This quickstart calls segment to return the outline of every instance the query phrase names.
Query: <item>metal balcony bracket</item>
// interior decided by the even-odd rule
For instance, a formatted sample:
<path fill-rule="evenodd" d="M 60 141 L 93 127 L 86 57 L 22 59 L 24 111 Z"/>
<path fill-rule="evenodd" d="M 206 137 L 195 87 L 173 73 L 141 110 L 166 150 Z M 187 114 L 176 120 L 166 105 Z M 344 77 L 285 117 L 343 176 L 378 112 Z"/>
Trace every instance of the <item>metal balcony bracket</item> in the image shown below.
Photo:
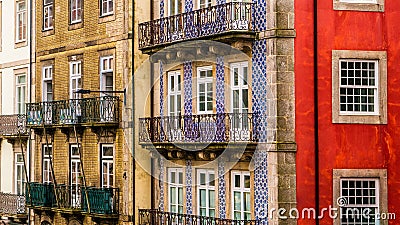
<path fill-rule="evenodd" d="M 76 140 L 75 134 L 74 132 L 74 128 L 72 127 L 63 127 L 59 129 L 61 130 L 61 131 L 66 137 L 66 142 L 75 142 Z M 82 127 L 76 127 L 76 128 L 78 139 L 81 143 L 83 138 L 84 128 Z"/>
<path fill-rule="evenodd" d="M 111 143 L 115 142 L 116 137 L 117 129 L 113 127 L 109 127 L 98 126 L 94 127 L 91 127 L 92 132 L 96 134 L 98 144 L 100 141 L 106 143 Z"/>

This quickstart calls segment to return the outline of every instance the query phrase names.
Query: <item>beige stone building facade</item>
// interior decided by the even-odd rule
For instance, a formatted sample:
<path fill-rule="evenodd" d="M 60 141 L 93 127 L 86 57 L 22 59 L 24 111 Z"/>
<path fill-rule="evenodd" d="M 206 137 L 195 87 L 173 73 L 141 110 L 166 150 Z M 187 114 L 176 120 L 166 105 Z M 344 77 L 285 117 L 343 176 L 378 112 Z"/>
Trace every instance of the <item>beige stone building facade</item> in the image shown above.
<path fill-rule="evenodd" d="M 130 110 L 127 106 L 127 90 L 130 84 L 131 70 L 131 22 L 132 2 L 128 0 L 105 0 L 95 1 L 73 0 L 64 1 L 52 0 L 36 0 L 36 75 L 33 80 L 32 87 L 36 92 L 34 102 L 27 104 L 27 126 L 33 133 L 32 147 L 35 160 L 34 165 L 35 175 L 27 185 L 27 198 L 26 203 L 31 213 L 30 222 L 36 224 L 121 224 L 132 222 L 132 195 L 132 156 L 127 127 Z"/>

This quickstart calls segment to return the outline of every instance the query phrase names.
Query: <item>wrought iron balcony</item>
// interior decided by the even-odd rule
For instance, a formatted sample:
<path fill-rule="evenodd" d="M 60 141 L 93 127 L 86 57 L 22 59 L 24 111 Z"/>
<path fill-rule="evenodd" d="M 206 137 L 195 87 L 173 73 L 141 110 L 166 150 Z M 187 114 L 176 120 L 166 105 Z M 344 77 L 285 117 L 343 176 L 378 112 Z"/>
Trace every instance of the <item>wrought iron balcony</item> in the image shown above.
<path fill-rule="evenodd" d="M 73 210 L 95 214 L 104 215 L 118 215 L 119 207 L 119 188 L 105 188 L 89 187 L 85 188 L 79 185 L 68 186 L 63 184 L 54 186 L 53 184 L 29 183 L 30 191 L 27 186 L 27 192 L 26 204 L 30 207 L 43 207 L 56 208 L 68 211 Z M 89 208 L 87 203 L 89 198 Z"/>
<path fill-rule="evenodd" d="M 27 126 L 59 125 L 89 124 L 100 123 L 119 123 L 119 97 L 113 96 L 106 96 L 104 97 L 95 98 L 73 99 L 67 100 L 32 103 L 27 103 Z"/>
<path fill-rule="evenodd" d="M 262 223 L 256 220 L 241 220 L 223 219 L 211 217 L 202 216 L 194 215 L 180 214 L 160 211 L 156 209 L 139 209 L 139 225 L 164 225 L 162 224 L 172 225 L 176 224 L 183 225 L 258 225 Z"/>
<path fill-rule="evenodd" d="M 22 215 L 26 214 L 25 203 L 25 197 L 24 195 L 20 195 L 5 193 L 0 192 L 0 215 L 15 216 Z"/>
<path fill-rule="evenodd" d="M 230 2 L 193 11 L 159 19 L 139 24 L 139 49 L 143 50 L 149 48 L 160 45 L 181 41 L 202 38 L 227 33 L 254 33 L 253 20 L 254 3 L 236 2 Z"/>
<path fill-rule="evenodd" d="M 24 136 L 27 132 L 26 125 L 26 115 L 20 114 L 16 115 L 0 115 L 0 135 L 5 136 L 15 136 L 20 134 Z"/>
<path fill-rule="evenodd" d="M 209 114 L 182 116 L 171 116 L 147 118 L 141 118 L 139 128 L 139 142 L 144 143 L 215 143 L 249 142 L 258 142 L 259 136 L 259 131 L 256 129 L 258 124 L 262 123 L 263 118 L 257 114 L 249 113 L 225 113 L 221 114 Z"/>

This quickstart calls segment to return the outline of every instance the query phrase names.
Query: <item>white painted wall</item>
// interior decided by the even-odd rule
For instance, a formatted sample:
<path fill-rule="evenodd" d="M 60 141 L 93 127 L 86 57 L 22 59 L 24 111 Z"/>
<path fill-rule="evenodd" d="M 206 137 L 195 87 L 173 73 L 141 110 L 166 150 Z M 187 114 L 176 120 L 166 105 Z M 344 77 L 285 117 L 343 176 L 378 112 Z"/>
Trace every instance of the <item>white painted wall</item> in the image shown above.
<path fill-rule="evenodd" d="M 30 11 L 29 0 L 26 0 L 27 8 L 26 12 L 27 20 L 27 37 L 26 46 L 16 48 L 16 44 L 15 39 L 16 31 L 15 27 L 16 23 L 16 0 L 0 0 L 2 6 L 1 11 L 1 40 L 0 63 L 1 84 L 0 88 L 1 94 L 1 102 L 0 115 L 10 115 L 16 113 L 15 84 L 16 80 L 14 73 L 14 70 L 24 68 L 28 68 L 27 81 L 27 101 L 29 101 L 28 92 L 29 94 L 29 80 L 30 68 L 29 61 L 30 47 L 29 43 L 30 32 L 29 15 Z M 0 145 L 0 191 L 7 193 L 16 193 L 13 187 L 14 179 L 14 151 L 12 145 L 2 138 Z"/>

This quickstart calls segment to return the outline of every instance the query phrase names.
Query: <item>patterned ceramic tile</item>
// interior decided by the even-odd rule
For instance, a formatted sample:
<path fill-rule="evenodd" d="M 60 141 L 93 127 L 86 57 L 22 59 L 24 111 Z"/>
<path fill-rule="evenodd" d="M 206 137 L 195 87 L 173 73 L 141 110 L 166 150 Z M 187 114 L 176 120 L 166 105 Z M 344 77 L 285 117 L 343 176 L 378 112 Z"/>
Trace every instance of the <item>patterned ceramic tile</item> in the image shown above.
<path fill-rule="evenodd" d="M 261 224 L 267 224 L 267 220 L 264 219 L 268 217 L 268 184 L 267 173 L 268 175 L 267 166 L 267 151 L 257 149 L 254 155 L 255 162 L 254 181 L 255 192 L 254 193 L 254 204 L 256 219 L 261 220 Z"/>
<path fill-rule="evenodd" d="M 159 61 L 159 68 L 160 66 L 159 77 L 160 93 L 160 115 L 161 117 L 164 116 L 164 84 L 163 69 L 163 65 L 162 61 Z"/>
<path fill-rule="evenodd" d="M 216 68 L 216 110 L 217 114 L 220 113 L 224 113 L 225 111 L 225 106 L 224 104 L 225 100 L 224 91 L 225 93 L 224 86 L 225 88 L 224 79 L 225 74 L 224 63 L 224 57 L 222 56 L 218 56 L 216 60 L 217 63 Z"/>
<path fill-rule="evenodd" d="M 193 108 L 192 103 L 192 78 L 193 74 L 192 67 L 192 63 L 191 61 L 187 61 L 185 62 L 184 63 L 184 115 L 192 115 Z"/>
<path fill-rule="evenodd" d="M 253 3 L 255 3 L 253 6 L 253 15 L 254 27 L 256 31 L 265 31 L 266 29 L 266 21 L 267 23 L 266 16 L 266 0 L 253 0 Z"/>
<path fill-rule="evenodd" d="M 219 218 L 225 219 L 226 217 L 226 183 L 224 178 L 225 172 L 225 162 L 221 160 L 219 160 L 218 165 L 218 194 L 219 214 Z"/>
<path fill-rule="evenodd" d="M 159 210 L 164 211 L 164 174 L 164 160 L 162 157 L 159 162 L 159 168 L 160 172 L 159 177 L 159 191 L 160 189 L 159 198 Z"/>
<path fill-rule="evenodd" d="M 160 0 L 160 18 L 163 18 L 164 16 L 164 11 L 165 5 L 164 4 L 164 0 Z"/>
<path fill-rule="evenodd" d="M 185 12 L 188 12 L 193 11 L 193 0 L 185 0 Z"/>
<path fill-rule="evenodd" d="M 192 201 L 193 197 L 192 188 L 192 161 L 190 160 L 186 160 L 186 168 L 185 172 L 186 178 L 186 214 L 193 214 L 193 206 Z"/>

